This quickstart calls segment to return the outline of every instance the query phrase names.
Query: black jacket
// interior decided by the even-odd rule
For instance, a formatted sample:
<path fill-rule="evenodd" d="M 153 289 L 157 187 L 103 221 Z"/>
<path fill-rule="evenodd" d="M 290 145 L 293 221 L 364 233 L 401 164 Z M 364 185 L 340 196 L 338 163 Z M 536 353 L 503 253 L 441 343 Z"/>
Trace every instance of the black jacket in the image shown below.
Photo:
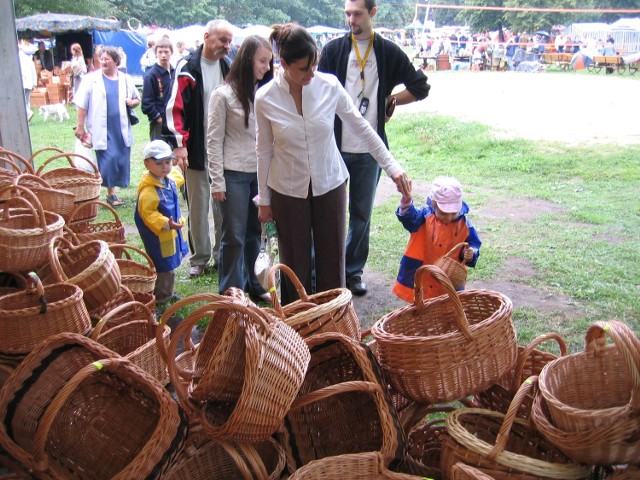
<path fill-rule="evenodd" d="M 148 118 L 150 123 L 155 123 L 158 117 L 162 117 L 165 122 L 165 113 L 167 104 L 171 94 L 172 87 L 175 70 L 173 67 L 168 70 L 156 63 L 151 67 L 147 69 L 144 75 L 141 107 L 142 111 Z"/>

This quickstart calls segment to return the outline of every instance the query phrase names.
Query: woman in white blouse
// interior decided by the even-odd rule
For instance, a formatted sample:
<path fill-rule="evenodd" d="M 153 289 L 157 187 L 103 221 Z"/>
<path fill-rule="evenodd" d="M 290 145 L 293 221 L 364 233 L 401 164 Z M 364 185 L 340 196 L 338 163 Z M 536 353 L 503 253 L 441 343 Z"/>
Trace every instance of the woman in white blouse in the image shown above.
<path fill-rule="evenodd" d="M 270 296 L 261 286 L 254 273 L 254 266 L 260 247 L 261 226 L 258 217 L 258 211 L 253 199 L 258 194 L 255 122 L 253 105 L 256 88 L 273 77 L 273 57 L 271 47 L 267 40 L 258 36 L 250 36 L 245 39 L 236 56 L 224 83 L 211 93 L 208 110 L 207 149 L 211 182 L 211 193 L 214 201 L 220 202 L 221 212 L 223 218 L 219 265 L 219 292 L 222 293 L 230 287 L 236 287 L 263 301 L 270 301 Z"/>
<path fill-rule="evenodd" d="M 410 184 L 405 173 L 368 122 L 360 114 L 350 98 L 335 76 L 316 71 L 318 53 L 315 42 L 304 28 L 293 24 L 275 25 L 270 40 L 276 44 L 280 59 L 280 70 L 273 80 L 258 90 L 255 100 L 257 139 L 259 206 L 259 218 L 262 223 L 274 219 L 278 228 L 280 261 L 292 268 L 308 292 L 319 292 L 345 286 L 346 181 L 348 174 L 334 139 L 334 118 L 336 114 L 357 133 L 369 147 L 371 154 L 396 184 L 399 191 L 409 193 Z M 297 299 L 297 292 L 286 279 L 282 284 L 281 301 L 285 305 Z M 315 271 L 315 288 L 312 288 L 312 271 Z"/>

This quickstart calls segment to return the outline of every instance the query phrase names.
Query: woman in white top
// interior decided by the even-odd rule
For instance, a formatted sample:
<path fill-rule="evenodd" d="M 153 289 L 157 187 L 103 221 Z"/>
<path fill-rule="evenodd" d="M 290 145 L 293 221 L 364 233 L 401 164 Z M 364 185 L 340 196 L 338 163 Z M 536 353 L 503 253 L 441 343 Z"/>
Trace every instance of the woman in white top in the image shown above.
<path fill-rule="evenodd" d="M 72 90 L 74 94 L 75 94 L 80 84 L 81 79 L 87 72 L 87 66 L 83 54 L 83 50 L 79 43 L 75 43 L 70 46 L 72 56 L 71 61 L 72 83 Z"/>
<path fill-rule="evenodd" d="M 273 57 L 271 47 L 267 40 L 258 36 L 249 36 L 243 41 L 224 83 L 214 90 L 210 97 L 208 111 L 207 149 L 211 182 L 211 193 L 214 201 L 220 202 L 222 218 L 222 228 L 219 264 L 219 292 L 222 293 L 230 287 L 237 287 L 264 301 L 270 301 L 269 295 L 261 286 L 254 273 L 254 266 L 260 247 L 261 226 L 258 217 L 258 211 L 253 199 L 258 194 L 255 127 L 254 100 L 256 88 L 273 77 Z"/>
<path fill-rule="evenodd" d="M 368 122 L 360 114 L 350 98 L 335 76 L 315 71 L 318 53 L 315 42 L 304 28 L 292 24 L 276 25 L 270 39 L 276 44 L 280 58 L 280 70 L 273 81 L 258 90 L 255 100 L 257 143 L 259 200 L 259 218 L 262 223 L 274 219 L 278 227 L 280 261 L 292 268 L 308 292 L 319 292 L 345 286 L 345 264 L 346 180 L 349 176 L 334 139 L 334 119 L 336 114 L 356 132 L 369 147 L 371 154 L 394 181 L 401 192 L 410 192 L 410 184 L 405 173 Z M 297 299 L 296 291 L 286 279 L 282 284 L 281 301 L 285 305 Z M 312 288 L 312 271 L 315 271 L 315 288 Z"/>

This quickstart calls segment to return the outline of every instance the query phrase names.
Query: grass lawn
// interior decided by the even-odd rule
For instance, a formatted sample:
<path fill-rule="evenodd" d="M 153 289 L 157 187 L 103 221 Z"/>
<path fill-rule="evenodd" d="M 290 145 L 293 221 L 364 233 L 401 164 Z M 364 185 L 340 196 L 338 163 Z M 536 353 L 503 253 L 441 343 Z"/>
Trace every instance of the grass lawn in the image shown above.
<path fill-rule="evenodd" d="M 473 212 L 488 206 L 497 198 L 552 202 L 558 210 L 533 216 L 530 221 L 514 223 L 506 217 L 489 221 L 471 216 L 483 240 L 481 256 L 476 269 L 470 269 L 470 279 L 491 279 L 510 256 L 525 258 L 535 269 L 535 277 L 525 280 L 532 285 L 552 288 L 579 303 L 586 314 L 572 324 L 560 326 L 543 314 L 525 309 L 516 311 L 514 317 L 522 341 L 557 327 L 568 340 L 573 351 L 582 348 L 586 327 L 593 321 L 613 318 L 625 321 L 640 335 L 640 165 L 640 146 L 605 145 L 576 147 L 517 139 L 496 139 L 486 126 L 428 114 L 398 115 L 388 127 L 391 149 L 416 183 L 427 183 L 437 175 L 448 174 L 458 177 L 466 187 L 466 199 Z M 372 224 L 372 241 L 369 267 L 393 279 L 408 237 L 393 214 L 399 200 L 395 196 L 375 209 Z M 136 142 L 132 152 L 131 185 L 118 194 L 128 205 L 117 209 L 121 219 L 128 226 L 127 243 L 141 246 L 133 221 L 137 182 L 143 172 L 141 152 L 148 138 L 148 124 L 140 112 L 141 121 L 134 129 Z M 45 146 L 54 146 L 72 152 L 75 139 L 72 128 L 75 123 L 75 110 L 70 108 L 71 120 L 63 124 L 51 122 L 44 123 L 39 115 L 35 115 L 29 126 L 34 151 Z M 217 291 L 217 275 L 210 275 L 194 280 L 188 278 L 188 268 L 185 263 L 179 270 L 176 291 L 183 297 L 203 291 Z M 418 201 L 422 201 L 427 191 L 415 191 Z"/>

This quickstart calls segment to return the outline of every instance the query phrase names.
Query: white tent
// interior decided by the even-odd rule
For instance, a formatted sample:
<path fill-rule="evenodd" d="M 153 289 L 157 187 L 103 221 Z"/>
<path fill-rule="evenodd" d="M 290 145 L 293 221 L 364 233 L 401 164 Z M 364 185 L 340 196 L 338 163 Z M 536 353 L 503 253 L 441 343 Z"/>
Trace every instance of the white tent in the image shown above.
<path fill-rule="evenodd" d="M 640 18 L 622 18 L 610 25 L 610 34 L 614 41 L 615 48 L 624 55 L 640 51 Z"/>
<path fill-rule="evenodd" d="M 310 27 L 306 29 L 311 35 L 330 35 L 341 34 L 346 32 L 346 30 L 327 26 L 315 25 L 317 26 Z"/>

